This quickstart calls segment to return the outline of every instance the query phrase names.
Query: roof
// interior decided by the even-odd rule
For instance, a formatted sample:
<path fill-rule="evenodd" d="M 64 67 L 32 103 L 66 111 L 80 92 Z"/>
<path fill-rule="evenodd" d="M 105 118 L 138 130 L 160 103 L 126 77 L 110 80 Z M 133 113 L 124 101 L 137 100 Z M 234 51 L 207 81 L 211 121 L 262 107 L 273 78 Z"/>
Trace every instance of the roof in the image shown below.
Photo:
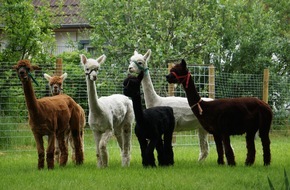
<path fill-rule="evenodd" d="M 90 26 L 87 20 L 81 16 L 80 11 L 81 13 L 80 0 L 63 0 L 61 4 L 59 0 L 49 0 L 49 5 L 51 10 L 55 13 L 55 17 L 52 20 L 53 23 L 58 24 L 63 28 L 73 28 L 86 27 L 90 27 Z M 34 3 L 35 8 L 37 8 L 44 5 L 43 1 L 39 0 L 33 0 L 33 5 Z"/>

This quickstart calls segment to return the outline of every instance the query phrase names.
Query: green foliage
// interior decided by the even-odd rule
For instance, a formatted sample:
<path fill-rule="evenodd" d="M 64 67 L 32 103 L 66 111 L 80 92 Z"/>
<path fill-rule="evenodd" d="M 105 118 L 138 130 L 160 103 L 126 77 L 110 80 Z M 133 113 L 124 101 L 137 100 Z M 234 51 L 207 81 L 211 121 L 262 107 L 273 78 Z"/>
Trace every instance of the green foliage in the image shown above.
<path fill-rule="evenodd" d="M 219 8 L 216 3 L 212 2 L 182 0 L 178 1 L 173 0 L 169 1 L 149 1 L 145 0 L 133 1 L 124 1 L 126 0 L 116 1 L 111 0 L 105 1 L 99 1 L 87 0 L 83 2 L 84 12 L 90 23 L 94 28 L 91 37 L 94 47 L 98 49 L 98 52 L 105 52 L 109 59 L 113 59 L 114 61 L 123 63 L 129 59 L 135 49 L 137 49 L 141 52 L 145 52 L 150 48 L 154 53 L 152 56 L 154 66 L 164 65 L 165 61 L 169 59 L 181 58 L 186 58 L 190 61 L 197 63 L 202 63 L 205 57 L 209 52 L 214 51 L 212 44 L 214 42 L 216 27 L 219 27 L 216 17 Z"/>
<path fill-rule="evenodd" d="M 7 47 L 3 51 L 2 60 L 17 61 L 20 59 L 29 58 L 33 57 L 31 59 L 45 61 L 49 59 L 49 56 L 55 44 L 53 43 L 55 42 L 52 31 L 53 26 L 50 20 L 52 13 L 48 9 L 48 1 L 42 1 L 43 6 L 36 10 L 33 5 L 31 0 L 6 0 L 1 3 L 0 10 L 0 14 L 4 26 L 3 30 L 3 34 L 7 43 Z"/>
<path fill-rule="evenodd" d="M 281 188 L 281 190 L 284 186 L 285 190 L 290 190 L 289 180 L 288 179 L 287 174 L 285 168 L 284 170 L 284 182 Z M 275 190 L 274 186 L 272 182 L 269 177 L 267 177 L 270 189 L 273 190 Z"/>
<path fill-rule="evenodd" d="M 271 68 L 274 72 L 284 74 L 289 73 L 289 27 L 286 27 L 285 17 L 286 9 L 282 15 L 273 4 L 266 1 L 243 1 L 245 0 L 233 1 L 226 0 L 218 1 L 193 1 L 189 0 L 151 1 L 144 0 L 132 1 L 127 1 L 123 0 L 119 1 L 110 0 L 104 1 L 82 0 L 83 14 L 94 28 L 91 34 L 92 45 L 97 49 L 97 52 L 103 52 L 114 62 L 119 62 L 124 64 L 130 57 L 135 49 L 145 53 L 148 48 L 152 49 L 152 64 L 156 67 L 165 64 L 166 60 L 185 58 L 188 62 L 200 64 L 214 64 L 219 71 L 247 73 L 258 73 L 266 67 Z M 285 5 L 289 5 L 286 0 L 282 0 Z M 282 25 L 280 21 L 281 17 L 284 18 Z"/>

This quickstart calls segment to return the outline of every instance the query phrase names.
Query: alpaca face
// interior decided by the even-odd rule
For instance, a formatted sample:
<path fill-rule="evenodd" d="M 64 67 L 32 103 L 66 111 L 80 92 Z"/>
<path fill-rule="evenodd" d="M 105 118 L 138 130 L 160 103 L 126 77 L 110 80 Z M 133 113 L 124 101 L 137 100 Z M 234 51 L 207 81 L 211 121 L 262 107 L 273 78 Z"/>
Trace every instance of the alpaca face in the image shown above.
<path fill-rule="evenodd" d="M 186 68 L 186 64 L 185 60 L 182 59 L 181 63 L 180 64 L 176 64 L 175 66 L 171 68 L 170 72 L 166 77 L 167 82 L 170 83 L 181 83 L 184 78 L 188 76 L 189 73 L 187 67 Z"/>
<path fill-rule="evenodd" d="M 139 77 L 129 75 L 123 82 L 123 91 L 124 95 L 128 96 L 129 97 L 140 96 L 140 87 L 142 79 L 144 74 L 143 73 L 145 72 L 141 72 L 138 76 Z"/>
<path fill-rule="evenodd" d="M 129 72 L 132 73 L 138 73 L 138 74 L 142 71 L 144 71 L 148 69 L 147 62 L 149 59 L 151 55 L 151 50 L 149 49 L 145 55 L 140 54 L 136 51 L 134 51 L 134 55 L 130 58 L 130 63 L 128 69 Z"/>
<path fill-rule="evenodd" d="M 87 59 L 85 55 L 81 54 L 83 55 L 80 55 L 82 65 L 83 63 L 85 74 L 87 75 L 88 79 L 93 80 L 91 81 L 96 81 L 97 79 L 98 72 L 101 64 L 105 61 L 106 57 L 107 56 L 103 55 L 96 59 Z"/>
<path fill-rule="evenodd" d="M 29 60 L 21 60 L 19 61 L 18 61 L 17 65 L 13 66 L 13 70 L 14 68 L 17 72 L 17 74 L 19 78 L 22 82 L 28 81 L 32 76 L 30 72 L 34 71 L 35 70 L 41 70 L 41 68 L 37 66 L 33 66 L 31 65 Z"/>
<path fill-rule="evenodd" d="M 123 94 L 129 97 L 132 97 L 140 95 L 140 82 L 137 77 L 131 76 L 130 76 L 124 80 L 123 85 Z"/>
<path fill-rule="evenodd" d="M 58 95 L 60 94 L 62 90 L 62 86 L 63 82 L 66 78 L 67 77 L 67 73 L 62 74 L 64 75 L 58 76 L 54 76 L 52 77 L 47 74 L 44 74 L 44 76 L 49 82 L 49 84 L 52 95 Z"/>

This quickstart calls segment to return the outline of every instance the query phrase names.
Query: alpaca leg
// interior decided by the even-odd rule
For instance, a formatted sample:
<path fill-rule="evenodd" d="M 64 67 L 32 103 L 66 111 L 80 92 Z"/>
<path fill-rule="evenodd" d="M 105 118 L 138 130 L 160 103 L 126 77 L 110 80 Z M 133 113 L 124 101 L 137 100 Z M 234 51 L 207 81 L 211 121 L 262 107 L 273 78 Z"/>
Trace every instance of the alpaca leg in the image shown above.
<path fill-rule="evenodd" d="M 263 150 L 263 154 L 264 166 L 270 165 L 271 159 L 270 144 L 269 132 L 261 132 L 260 130 L 260 136 L 262 144 Z"/>
<path fill-rule="evenodd" d="M 123 129 L 121 134 L 123 135 L 121 136 L 122 142 L 122 166 L 128 166 L 130 165 L 130 161 L 131 157 L 130 158 L 131 148 L 131 137 L 132 135 L 131 130 L 131 126 L 130 124 L 126 126 Z"/>
<path fill-rule="evenodd" d="M 117 140 L 117 142 L 119 146 L 121 153 L 122 165 L 123 167 L 125 163 L 124 162 L 124 144 L 122 136 L 121 131 L 116 131 L 115 129 L 115 136 Z"/>
<path fill-rule="evenodd" d="M 108 159 L 107 144 L 110 139 L 112 136 L 113 135 L 111 130 L 108 130 L 102 135 L 99 146 L 100 152 L 100 157 L 102 161 L 102 166 L 100 167 L 107 167 L 108 165 Z"/>
<path fill-rule="evenodd" d="M 157 154 L 157 158 L 159 166 L 164 166 L 168 165 L 167 161 L 167 157 L 166 157 L 164 148 L 163 143 L 163 141 L 161 137 L 157 140 L 156 146 Z"/>
<path fill-rule="evenodd" d="M 73 141 L 75 150 L 75 163 L 78 165 L 83 164 L 84 158 L 84 156 L 82 146 L 82 142 L 81 131 L 76 126 L 76 130 L 71 130 L 72 134 Z"/>
<path fill-rule="evenodd" d="M 223 165 L 225 164 L 224 159 L 224 152 L 223 148 L 222 139 L 220 135 L 214 134 L 213 134 L 216 146 L 216 148 L 218 156 L 218 161 L 217 159 L 218 164 Z"/>
<path fill-rule="evenodd" d="M 172 133 L 164 134 L 164 143 L 165 159 L 167 160 L 167 164 L 170 165 L 174 165 L 174 156 L 172 144 L 172 140 L 173 130 Z"/>
<path fill-rule="evenodd" d="M 59 143 L 60 153 L 61 153 L 60 156 L 60 160 L 59 162 L 60 166 L 65 166 L 67 162 L 68 158 L 68 149 L 65 137 L 65 134 L 64 133 L 60 133 L 58 134 L 57 135 L 57 139 Z"/>
<path fill-rule="evenodd" d="M 66 143 L 68 146 L 68 143 L 71 148 L 71 155 L 72 153 L 71 158 L 72 160 L 75 164 L 76 160 L 75 155 L 76 153 L 74 144 L 72 136 L 72 134 L 70 131 L 66 136 Z"/>
<path fill-rule="evenodd" d="M 225 151 L 225 155 L 226 155 L 228 165 L 233 166 L 237 165 L 236 164 L 233 150 L 230 143 L 230 136 L 228 135 L 223 135 L 223 142 Z"/>
<path fill-rule="evenodd" d="M 198 161 L 202 161 L 205 160 L 208 155 L 209 151 L 208 139 L 208 135 L 207 131 L 200 126 L 198 129 L 199 143 L 200 148 L 200 152 Z"/>
<path fill-rule="evenodd" d="M 157 142 L 157 139 L 151 139 L 148 144 L 146 152 L 147 157 L 146 155 L 147 159 L 148 157 L 148 162 L 149 166 L 154 167 L 156 167 L 154 155 L 154 150 L 156 146 Z"/>
<path fill-rule="evenodd" d="M 142 165 L 145 167 L 149 166 L 147 155 L 147 148 L 148 144 L 146 139 L 144 138 L 142 138 L 138 137 L 138 141 L 140 146 L 142 161 Z"/>
<path fill-rule="evenodd" d="M 33 134 L 36 142 L 38 154 L 38 169 L 43 169 L 44 167 L 44 166 L 45 158 L 44 160 L 45 155 L 44 151 L 43 138 L 42 136 L 34 133 Z"/>
<path fill-rule="evenodd" d="M 96 151 L 97 165 L 100 169 L 101 168 L 103 164 L 100 156 L 100 147 L 99 149 L 100 142 L 102 135 L 102 133 L 98 131 L 94 130 L 93 132 L 94 136 L 94 138 L 96 146 Z"/>
<path fill-rule="evenodd" d="M 55 139 L 55 162 L 59 163 L 60 153 L 60 151 L 57 139 Z"/>
<path fill-rule="evenodd" d="M 47 165 L 48 169 L 53 169 L 54 167 L 54 159 L 55 143 L 55 134 L 52 134 L 48 136 L 48 146 L 46 152 L 46 157 Z M 61 151 L 61 148 L 60 149 Z"/>
<path fill-rule="evenodd" d="M 253 164 L 255 161 L 255 153 L 256 155 L 255 145 L 254 141 L 256 133 L 247 133 L 246 135 L 247 153 L 247 157 L 245 163 L 245 165 L 249 166 L 253 165 Z"/>

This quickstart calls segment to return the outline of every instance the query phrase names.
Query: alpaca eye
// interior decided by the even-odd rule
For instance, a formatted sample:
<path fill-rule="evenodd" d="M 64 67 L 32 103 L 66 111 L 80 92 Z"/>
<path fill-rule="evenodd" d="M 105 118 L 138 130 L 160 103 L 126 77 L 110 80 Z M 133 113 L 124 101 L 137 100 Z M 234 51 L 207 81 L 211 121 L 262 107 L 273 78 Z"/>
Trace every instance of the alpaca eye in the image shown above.
<path fill-rule="evenodd" d="M 136 62 L 140 65 L 143 63 L 141 62 Z"/>

